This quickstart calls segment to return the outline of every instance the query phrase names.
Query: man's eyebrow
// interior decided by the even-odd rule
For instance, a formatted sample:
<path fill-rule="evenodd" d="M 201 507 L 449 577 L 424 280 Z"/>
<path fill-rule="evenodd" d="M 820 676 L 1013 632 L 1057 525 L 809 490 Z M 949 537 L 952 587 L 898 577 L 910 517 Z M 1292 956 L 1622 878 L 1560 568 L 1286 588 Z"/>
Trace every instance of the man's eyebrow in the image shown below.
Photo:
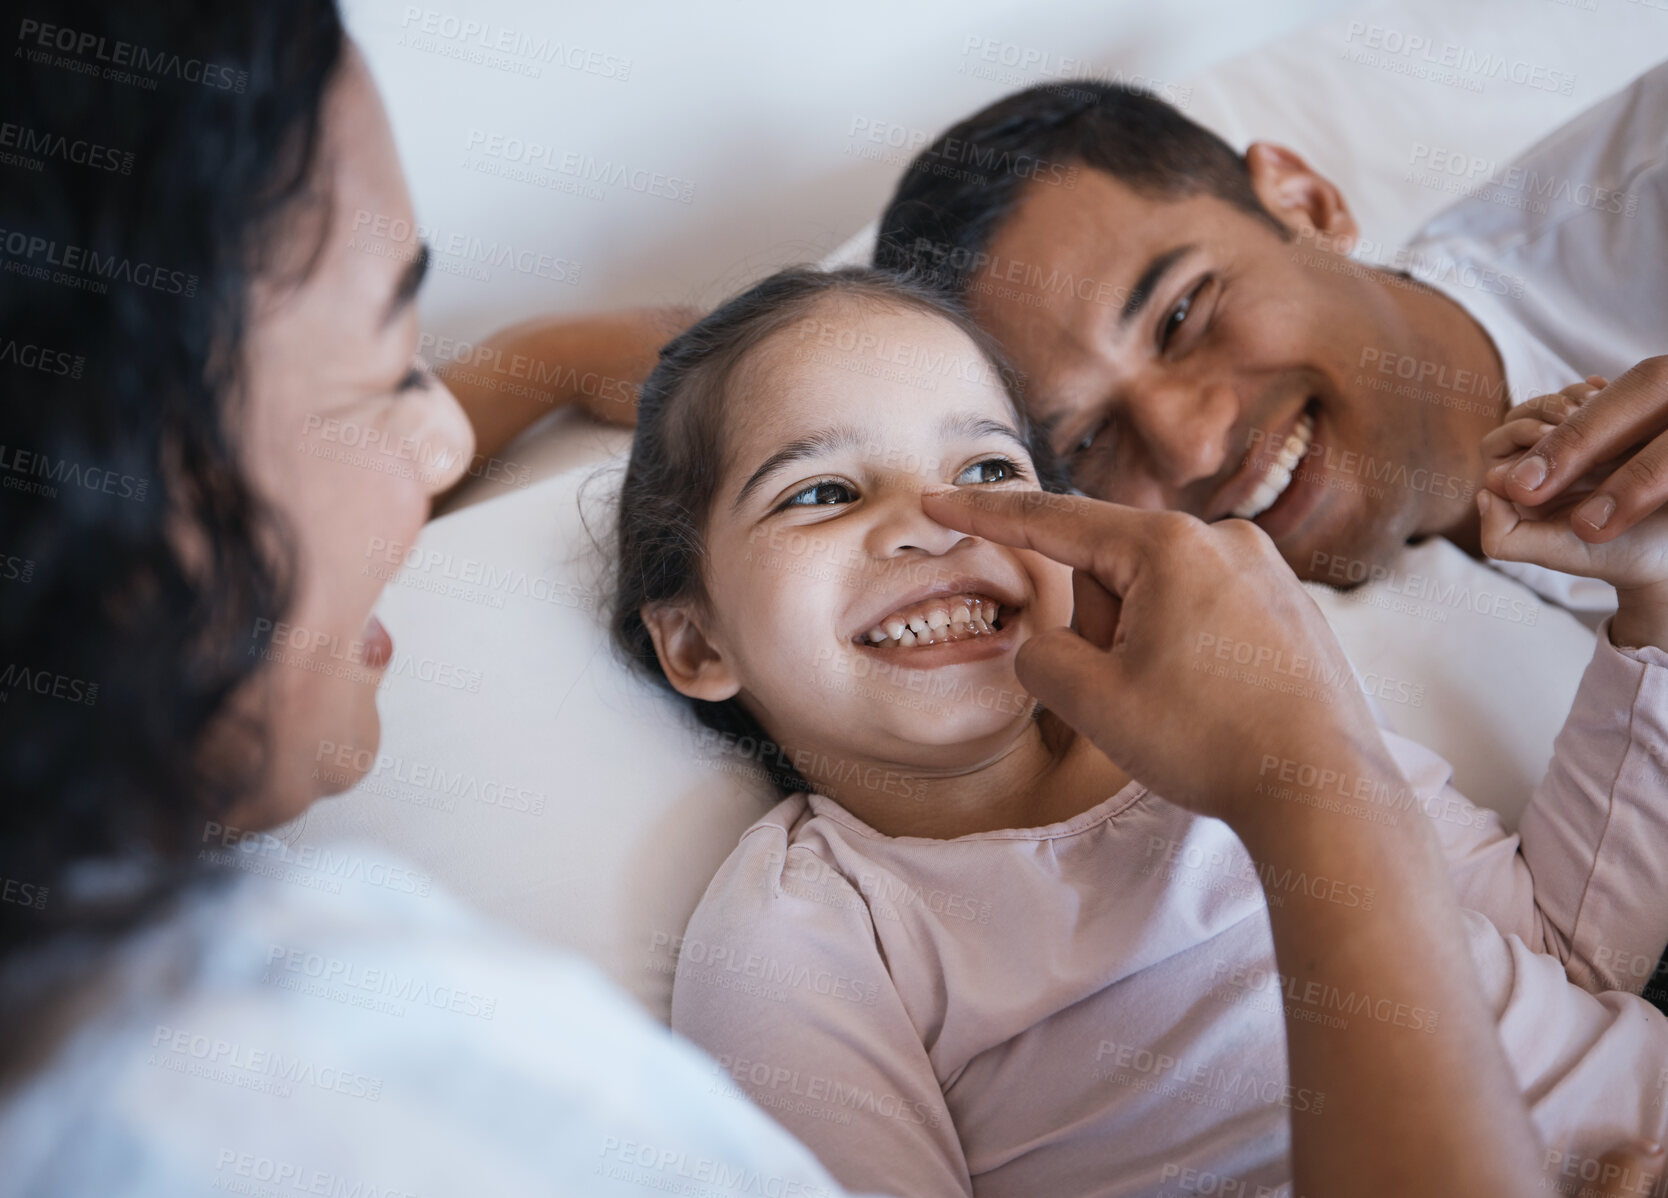
<path fill-rule="evenodd" d="M 1197 245 L 1189 244 L 1176 247 L 1157 256 L 1150 262 L 1135 283 L 1124 304 L 1119 316 L 1119 327 L 1127 326 L 1144 308 L 1166 273 L 1181 259 L 1197 249 Z"/>
<path fill-rule="evenodd" d="M 408 304 L 412 302 L 423 282 L 430 264 L 430 252 L 426 242 L 420 244 L 419 250 L 403 270 L 385 311 L 382 323 L 384 327 L 393 322 Z"/>
<path fill-rule="evenodd" d="M 817 431 L 789 442 L 772 454 L 755 470 L 742 487 L 732 506 L 732 510 L 738 510 L 754 490 L 770 475 L 792 463 L 833 453 L 839 450 L 863 445 L 863 437 L 855 427 L 845 425 Z"/>

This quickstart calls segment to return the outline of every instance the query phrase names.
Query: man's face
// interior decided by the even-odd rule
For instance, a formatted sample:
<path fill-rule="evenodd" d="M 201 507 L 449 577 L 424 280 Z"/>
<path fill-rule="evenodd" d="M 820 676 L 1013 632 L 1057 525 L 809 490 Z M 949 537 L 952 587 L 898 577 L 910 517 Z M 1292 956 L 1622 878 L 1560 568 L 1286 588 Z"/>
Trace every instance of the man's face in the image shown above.
<path fill-rule="evenodd" d="M 1376 369 L 1386 356 L 1441 354 L 1395 291 L 1408 285 L 1350 261 L 1336 214 L 1319 236 L 1306 216 L 1279 209 L 1293 236 L 1212 194 L 1162 199 L 1139 195 L 1102 171 L 1084 170 L 1073 188 L 1034 183 L 988 247 L 990 260 L 973 279 L 967 299 L 978 320 L 999 339 L 1025 377 L 1027 401 L 1086 494 L 1135 506 L 1184 510 L 1209 521 L 1239 515 L 1262 525 L 1300 576 L 1360 577 L 1347 563 L 1381 564 L 1415 533 L 1445 528 L 1471 512 L 1477 432 L 1461 426 L 1440 396 L 1397 394 L 1398 379 Z"/>

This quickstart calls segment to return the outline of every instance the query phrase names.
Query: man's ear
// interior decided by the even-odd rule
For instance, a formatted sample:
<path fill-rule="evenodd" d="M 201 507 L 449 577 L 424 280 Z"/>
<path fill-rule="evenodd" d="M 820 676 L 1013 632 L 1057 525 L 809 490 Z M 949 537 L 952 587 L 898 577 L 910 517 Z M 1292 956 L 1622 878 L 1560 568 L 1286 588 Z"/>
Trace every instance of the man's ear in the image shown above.
<path fill-rule="evenodd" d="M 646 604 L 639 612 L 651 636 L 663 672 L 676 690 L 689 697 L 716 702 L 731 698 L 740 691 L 741 685 L 720 649 L 712 642 L 689 606 L 682 603 Z"/>
<path fill-rule="evenodd" d="M 1338 253 L 1348 253 L 1359 234 L 1359 228 L 1340 190 L 1292 150 L 1269 142 L 1255 142 L 1246 151 L 1246 163 L 1252 187 L 1263 204 L 1277 219 L 1300 235 L 1307 232 L 1325 240 Z"/>

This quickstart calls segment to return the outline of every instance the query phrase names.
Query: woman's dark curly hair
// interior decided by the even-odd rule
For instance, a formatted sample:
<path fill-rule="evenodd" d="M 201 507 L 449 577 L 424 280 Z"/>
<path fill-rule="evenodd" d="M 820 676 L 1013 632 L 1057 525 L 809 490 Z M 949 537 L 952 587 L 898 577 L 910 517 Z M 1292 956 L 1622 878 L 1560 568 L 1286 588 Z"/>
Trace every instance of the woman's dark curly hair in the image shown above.
<path fill-rule="evenodd" d="M 277 269 L 288 221 L 316 191 L 325 97 L 346 50 L 334 0 L 173 0 L 166 4 L 73 0 L 23 7 L 6 0 L 4 28 L 14 34 L 0 88 L 0 397 L 0 963 L 18 960 L 26 948 L 116 930 L 151 912 L 190 875 L 204 827 L 260 784 L 260 751 L 216 764 L 201 750 L 263 659 L 249 631 L 284 613 L 289 588 L 286 537 L 253 493 L 237 448 L 251 280 Z M 86 862 L 142 864 L 147 884 L 96 900 L 76 880 Z"/>
<path fill-rule="evenodd" d="M 857 267 L 828 271 L 796 266 L 776 273 L 728 301 L 662 348 L 656 367 L 640 390 L 633 446 L 619 498 L 612 633 L 617 648 L 630 663 L 670 689 L 640 609 L 655 602 L 703 601 L 704 529 L 726 462 L 725 400 L 741 362 L 773 336 L 806 319 L 819 304 L 838 298 L 883 308 L 922 311 L 953 324 L 973 342 L 1004 385 L 1044 487 L 1065 490 L 1064 472 L 1027 418 L 1020 381 L 993 340 L 951 301 L 908 276 Z M 785 795 L 807 787 L 780 747 L 738 699 L 715 702 L 689 698 L 696 717 L 760 764 L 763 773 Z"/>

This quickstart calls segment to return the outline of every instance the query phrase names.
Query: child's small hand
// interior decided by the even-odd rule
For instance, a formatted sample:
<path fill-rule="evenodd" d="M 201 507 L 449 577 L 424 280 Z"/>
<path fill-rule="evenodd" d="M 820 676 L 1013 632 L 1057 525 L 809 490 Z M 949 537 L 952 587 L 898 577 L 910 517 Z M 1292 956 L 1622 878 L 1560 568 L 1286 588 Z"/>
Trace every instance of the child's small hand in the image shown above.
<path fill-rule="evenodd" d="M 1577 537 L 1572 525 L 1572 512 L 1632 457 L 1631 451 L 1596 466 L 1584 476 L 1563 488 L 1553 501 L 1533 508 L 1506 499 L 1506 476 L 1519 461 L 1550 432 L 1609 384 L 1596 376 L 1554 395 L 1538 397 L 1509 411 L 1501 426 L 1487 435 L 1481 445 L 1486 467 L 1485 488 L 1478 493 L 1483 550 L 1493 559 L 1528 562 L 1559 571 L 1600 579 L 1616 586 L 1623 614 L 1617 622 L 1631 626 L 1635 613 L 1668 609 L 1668 507 L 1653 512 L 1621 535 L 1598 545 Z M 1642 638 L 1657 643 L 1655 634 Z"/>
<path fill-rule="evenodd" d="M 1621 589 L 1668 582 L 1668 510 L 1658 510 L 1619 538 L 1599 545 L 1578 539 L 1571 526 L 1570 513 L 1627 459 L 1605 462 L 1565 488 L 1552 502 L 1533 508 L 1506 499 L 1505 475 L 1544 436 L 1603 388 L 1604 380 L 1595 378 L 1566 388 L 1556 395 L 1538 397 L 1508 412 L 1504 423 L 1486 436 L 1481 444 L 1486 466 L 1485 491 L 1479 494 L 1484 552 L 1497 559 L 1529 562 L 1564 572 L 1602 579 Z"/>

